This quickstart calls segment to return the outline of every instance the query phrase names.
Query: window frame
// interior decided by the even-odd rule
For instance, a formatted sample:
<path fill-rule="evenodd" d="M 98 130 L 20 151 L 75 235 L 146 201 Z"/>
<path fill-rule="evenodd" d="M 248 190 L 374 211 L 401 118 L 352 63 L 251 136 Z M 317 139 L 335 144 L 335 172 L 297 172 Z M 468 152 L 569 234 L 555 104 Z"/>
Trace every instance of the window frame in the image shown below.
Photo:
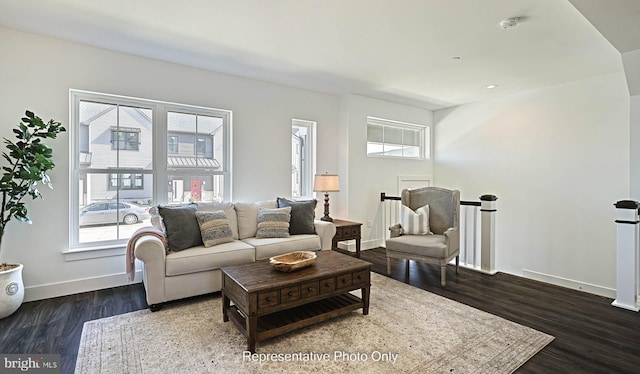
<path fill-rule="evenodd" d="M 366 151 L 367 157 L 378 158 L 402 159 L 411 160 L 426 160 L 430 159 L 430 135 L 431 127 L 428 125 L 423 125 L 398 121 L 371 116 L 367 116 L 367 120 L 366 125 L 367 129 L 366 144 Z M 403 153 L 406 146 L 419 147 L 418 156 L 393 155 L 389 154 L 375 154 L 369 153 L 369 147 L 371 143 L 381 144 L 383 147 L 388 144 L 391 145 L 400 146 Z M 381 142 L 374 142 L 370 140 L 369 126 L 381 126 L 383 130 L 388 129 L 402 130 L 402 136 L 403 140 L 399 143 L 385 142 L 384 135 Z M 404 141 L 404 130 L 414 131 L 418 131 L 419 135 L 419 145 L 409 144 Z"/>
<path fill-rule="evenodd" d="M 70 89 L 70 112 L 69 137 L 70 161 L 69 165 L 70 181 L 77 181 L 82 173 L 89 173 L 106 174 L 109 186 L 111 174 L 141 174 L 144 186 L 144 179 L 150 175 L 152 179 L 152 197 L 154 205 L 167 204 L 168 199 L 170 175 L 188 175 L 199 174 L 207 177 L 217 175 L 223 175 L 224 201 L 232 201 L 232 112 L 228 110 L 204 107 L 147 99 Z M 85 163 L 81 163 L 80 140 L 79 106 L 81 101 L 85 101 L 148 109 L 152 111 L 152 167 L 148 169 L 132 168 L 95 168 L 87 167 Z M 219 170 L 213 170 L 205 167 L 185 169 L 167 169 L 169 155 L 167 115 L 171 111 L 181 111 L 193 114 L 218 117 L 222 118 L 224 128 L 223 145 L 223 160 Z M 123 248 L 126 244 L 128 238 L 79 243 L 79 219 L 80 203 L 79 198 L 80 188 L 78 183 L 70 183 L 69 193 L 70 199 L 69 209 L 70 237 L 68 253 L 100 249 Z M 117 203 L 127 200 L 118 198 Z"/>
<path fill-rule="evenodd" d="M 293 176 L 292 176 L 291 193 L 292 198 L 297 199 L 310 199 L 314 198 L 313 185 L 313 180 L 316 173 L 316 134 L 317 122 L 308 120 L 294 119 L 293 118 L 291 123 L 292 133 L 292 150 L 293 148 L 293 129 L 296 127 L 305 128 L 307 133 L 306 145 L 303 150 L 304 155 L 301 155 L 302 159 L 301 163 L 304 164 L 300 182 L 301 191 L 299 195 L 294 193 L 294 189 Z M 292 155 L 291 163 L 292 165 L 292 174 L 294 165 L 293 154 Z"/>

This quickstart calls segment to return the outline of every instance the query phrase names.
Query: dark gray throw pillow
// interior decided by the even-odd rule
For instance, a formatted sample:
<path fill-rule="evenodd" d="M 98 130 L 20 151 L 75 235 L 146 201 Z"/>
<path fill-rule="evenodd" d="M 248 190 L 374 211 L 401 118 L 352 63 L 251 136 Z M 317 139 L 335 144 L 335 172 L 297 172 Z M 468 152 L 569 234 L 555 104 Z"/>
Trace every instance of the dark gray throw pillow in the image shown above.
<path fill-rule="evenodd" d="M 197 204 L 189 204 L 191 205 L 171 206 L 159 206 L 159 213 L 165 226 L 168 248 L 171 251 L 179 251 L 196 246 L 203 245 L 199 223 L 196 217 Z"/>
<path fill-rule="evenodd" d="M 314 223 L 315 214 L 315 210 L 317 203 L 316 199 L 311 200 L 297 201 L 290 200 L 283 198 L 277 198 L 278 208 L 287 207 L 291 206 L 291 217 L 289 231 L 290 235 L 305 234 L 316 234 Z"/>

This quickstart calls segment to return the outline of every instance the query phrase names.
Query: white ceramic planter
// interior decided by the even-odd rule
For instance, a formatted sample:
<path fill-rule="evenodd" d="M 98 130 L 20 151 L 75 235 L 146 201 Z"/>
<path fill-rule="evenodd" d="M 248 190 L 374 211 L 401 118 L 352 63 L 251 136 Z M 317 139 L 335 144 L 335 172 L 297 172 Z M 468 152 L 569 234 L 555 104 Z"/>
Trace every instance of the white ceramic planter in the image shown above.
<path fill-rule="evenodd" d="M 0 272 L 0 319 L 7 317 L 14 313 L 21 305 L 24 299 L 24 289 L 22 275 L 23 264 L 17 264 L 18 266 L 10 270 Z"/>

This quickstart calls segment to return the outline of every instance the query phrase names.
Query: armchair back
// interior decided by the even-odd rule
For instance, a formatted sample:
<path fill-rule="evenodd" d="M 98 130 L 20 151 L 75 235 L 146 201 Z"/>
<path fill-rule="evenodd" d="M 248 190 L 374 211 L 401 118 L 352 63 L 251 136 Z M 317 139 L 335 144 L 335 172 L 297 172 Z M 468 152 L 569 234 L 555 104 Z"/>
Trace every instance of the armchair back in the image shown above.
<path fill-rule="evenodd" d="M 448 228 L 458 228 L 459 224 L 460 208 L 460 192 L 457 190 L 450 190 L 438 187 L 425 187 L 416 189 L 404 189 L 401 194 L 401 200 L 404 205 L 415 211 L 417 209 L 425 205 L 429 205 L 429 226 L 432 233 L 442 235 Z"/>

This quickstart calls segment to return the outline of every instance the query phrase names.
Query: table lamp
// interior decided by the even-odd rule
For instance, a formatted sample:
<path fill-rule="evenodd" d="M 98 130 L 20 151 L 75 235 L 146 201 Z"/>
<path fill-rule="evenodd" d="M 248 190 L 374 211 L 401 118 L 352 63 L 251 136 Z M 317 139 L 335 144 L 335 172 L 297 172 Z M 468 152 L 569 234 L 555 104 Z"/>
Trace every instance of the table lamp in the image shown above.
<path fill-rule="evenodd" d="M 340 191 L 338 175 L 331 174 L 325 173 L 326 174 L 315 175 L 314 184 L 314 192 L 325 192 L 324 205 L 324 215 L 320 220 L 331 222 L 333 221 L 329 214 L 329 192 L 336 192 Z"/>

